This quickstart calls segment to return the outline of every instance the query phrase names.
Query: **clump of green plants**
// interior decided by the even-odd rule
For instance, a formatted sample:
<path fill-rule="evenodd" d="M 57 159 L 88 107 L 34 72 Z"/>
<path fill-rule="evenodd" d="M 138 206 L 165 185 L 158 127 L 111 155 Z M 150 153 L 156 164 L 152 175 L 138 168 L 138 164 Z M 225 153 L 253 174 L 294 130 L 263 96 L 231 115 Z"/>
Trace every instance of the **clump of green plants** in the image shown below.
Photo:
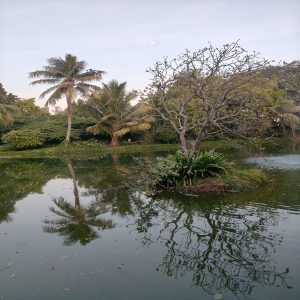
<path fill-rule="evenodd" d="M 65 140 L 66 120 L 66 116 L 38 116 L 34 118 L 26 117 L 17 119 L 14 124 L 14 130 L 3 135 L 1 141 L 6 144 L 7 144 L 13 148 L 21 150 L 38 148 L 42 146 L 59 144 Z M 86 128 L 96 123 L 92 119 L 84 118 L 85 117 L 74 116 L 72 127 L 72 141 L 86 140 L 92 138 L 91 134 L 87 133 Z"/>
<path fill-rule="evenodd" d="M 45 143 L 45 137 L 40 131 L 36 130 L 13 130 L 3 135 L 2 139 L 1 139 L 3 143 L 8 144 L 15 148 L 20 150 L 23 149 L 28 149 L 37 148 L 41 146 Z"/>
<path fill-rule="evenodd" d="M 171 187 L 182 186 L 191 186 L 198 183 L 200 179 L 203 179 L 209 177 L 218 177 L 222 174 L 228 172 L 232 165 L 232 164 L 225 159 L 223 155 L 212 150 L 204 152 L 194 152 L 184 153 L 179 151 L 174 155 L 170 155 L 166 158 L 157 157 L 158 163 L 151 169 L 151 177 L 152 181 L 155 186 Z"/>
<path fill-rule="evenodd" d="M 223 186 L 224 186 L 226 190 L 230 190 L 239 191 L 247 189 L 256 187 L 263 183 L 267 182 L 268 178 L 264 171 L 260 169 L 254 168 L 250 169 L 240 170 L 233 170 L 224 176 L 222 176 Z"/>
<path fill-rule="evenodd" d="M 203 152 L 194 152 L 184 153 L 179 151 L 174 155 L 170 155 L 166 158 L 158 157 L 156 165 L 150 168 L 150 177 L 151 183 L 154 188 L 161 187 L 175 189 L 182 192 L 194 193 L 232 191 L 240 191 L 256 187 L 267 181 L 267 175 L 260 169 L 246 169 L 240 170 L 236 168 L 233 162 L 228 162 L 223 155 L 212 150 Z"/>

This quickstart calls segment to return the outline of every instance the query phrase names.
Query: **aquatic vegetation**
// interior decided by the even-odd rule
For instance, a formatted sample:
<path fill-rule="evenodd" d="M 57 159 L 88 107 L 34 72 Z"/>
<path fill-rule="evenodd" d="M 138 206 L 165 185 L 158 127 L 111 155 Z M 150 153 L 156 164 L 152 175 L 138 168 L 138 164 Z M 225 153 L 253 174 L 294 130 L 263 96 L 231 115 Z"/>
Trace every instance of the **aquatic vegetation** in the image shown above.
<path fill-rule="evenodd" d="M 179 186 L 177 185 L 190 186 L 196 183 L 199 179 L 209 177 L 217 176 L 228 171 L 231 165 L 224 157 L 223 155 L 212 150 L 204 152 L 196 152 L 184 153 L 179 151 L 174 155 L 170 155 L 166 158 L 157 157 L 158 163 L 151 169 L 151 177 L 154 185 L 169 187 Z"/>
<path fill-rule="evenodd" d="M 228 162 L 223 155 L 212 150 L 204 152 L 196 152 L 184 153 L 179 151 L 174 155 L 170 155 L 166 158 L 157 158 L 158 162 L 150 171 L 150 176 L 153 187 L 160 187 L 175 188 L 179 190 L 198 192 L 234 190 L 241 190 L 256 186 L 261 183 L 266 181 L 266 176 L 261 169 L 241 170 L 237 170 L 233 162 Z"/>

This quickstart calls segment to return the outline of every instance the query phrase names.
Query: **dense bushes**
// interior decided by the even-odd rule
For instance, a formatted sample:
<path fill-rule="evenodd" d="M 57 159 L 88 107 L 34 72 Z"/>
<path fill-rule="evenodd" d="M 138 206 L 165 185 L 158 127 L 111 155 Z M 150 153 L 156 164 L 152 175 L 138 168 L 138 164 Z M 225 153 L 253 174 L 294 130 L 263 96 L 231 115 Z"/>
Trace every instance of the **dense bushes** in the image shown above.
<path fill-rule="evenodd" d="M 3 135 L 2 142 L 8 144 L 17 149 L 23 149 L 36 148 L 46 144 L 59 144 L 65 139 L 65 135 L 67 123 L 65 116 L 39 116 L 35 117 L 26 117 L 15 120 L 14 130 Z M 75 116 L 74 115 L 72 127 L 72 140 L 85 140 L 93 137 L 88 133 L 86 132 L 86 128 L 95 124 L 94 120 L 83 117 Z"/>
<path fill-rule="evenodd" d="M 171 187 L 181 185 L 185 186 L 195 184 L 199 179 L 208 177 L 217 176 L 225 172 L 229 169 L 231 164 L 225 160 L 222 154 L 217 153 L 212 150 L 202 153 L 198 152 L 184 153 L 179 151 L 174 155 L 170 155 L 166 158 L 158 158 L 158 164 L 152 168 L 151 176 L 154 184 L 167 187 Z"/>
<path fill-rule="evenodd" d="M 3 142 L 12 146 L 15 148 L 20 149 L 25 149 L 36 148 L 43 145 L 45 142 L 45 137 L 40 131 L 36 130 L 12 130 L 3 136 L 2 139 Z"/>

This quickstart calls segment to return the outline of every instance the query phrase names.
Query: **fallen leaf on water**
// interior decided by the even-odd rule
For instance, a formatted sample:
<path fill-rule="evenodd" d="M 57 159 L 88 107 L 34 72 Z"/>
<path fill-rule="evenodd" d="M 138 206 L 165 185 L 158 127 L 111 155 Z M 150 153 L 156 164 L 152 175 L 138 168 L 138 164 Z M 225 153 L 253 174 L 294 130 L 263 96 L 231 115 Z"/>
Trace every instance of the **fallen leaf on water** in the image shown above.
<path fill-rule="evenodd" d="M 15 274 L 11 274 L 9 278 L 11 278 L 15 277 Z"/>
<path fill-rule="evenodd" d="M 68 292 L 72 290 L 68 288 L 67 288 L 63 289 Z"/>

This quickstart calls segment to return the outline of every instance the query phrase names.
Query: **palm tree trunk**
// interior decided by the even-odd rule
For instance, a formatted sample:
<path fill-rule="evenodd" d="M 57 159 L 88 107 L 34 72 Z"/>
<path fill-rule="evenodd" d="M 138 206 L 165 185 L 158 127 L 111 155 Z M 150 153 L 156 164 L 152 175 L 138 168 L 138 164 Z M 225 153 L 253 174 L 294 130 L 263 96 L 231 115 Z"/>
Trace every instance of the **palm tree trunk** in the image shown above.
<path fill-rule="evenodd" d="M 75 198 L 75 207 L 79 209 L 81 208 L 79 194 L 78 190 L 76 177 L 75 174 L 71 161 L 68 158 L 67 161 L 68 168 L 70 172 L 73 182 L 73 190 Z"/>
<path fill-rule="evenodd" d="M 70 96 L 67 96 L 67 124 L 68 124 L 67 128 L 66 139 L 65 139 L 68 144 L 70 143 L 71 132 L 72 120 L 72 101 Z"/>
<path fill-rule="evenodd" d="M 119 144 L 118 136 L 114 134 L 112 137 L 110 145 L 110 147 L 117 147 Z"/>

